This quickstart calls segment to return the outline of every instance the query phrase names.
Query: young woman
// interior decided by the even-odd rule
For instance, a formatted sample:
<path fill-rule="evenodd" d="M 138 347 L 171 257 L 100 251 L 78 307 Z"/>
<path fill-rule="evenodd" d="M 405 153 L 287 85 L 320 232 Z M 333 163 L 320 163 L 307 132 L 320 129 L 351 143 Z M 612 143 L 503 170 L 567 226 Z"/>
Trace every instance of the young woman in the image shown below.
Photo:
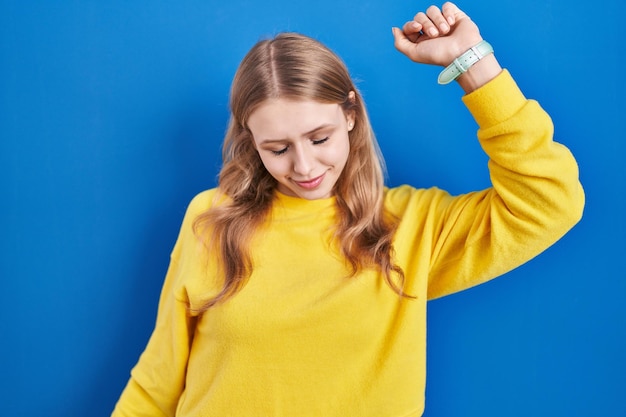
<path fill-rule="evenodd" d="M 482 283 L 531 259 L 566 233 L 580 218 L 584 202 L 575 160 L 564 146 L 553 142 L 551 120 L 535 101 L 525 99 L 508 72 L 502 69 L 474 23 L 451 2 L 439 9 L 433 5 L 400 28 L 393 28 L 396 48 L 415 62 L 445 66 L 439 82 L 456 80 L 467 94 L 462 98 L 479 125 L 478 139 L 488 156 L 492 188 L 454 197 L 439 189 L 385 188 L 378 150 L 363 101 L 340 58 L 316 41 L 298 34 L 285 33 L 255 45 L 240 64 L 230 92 L 232 115 L 224 146 L 224 163 L 217 188 L 199 194 L 189 205 L 164 284 L 154 331 L 112 415 L 117 416 L 340 416 L 405 417 L 422 415 L 424 406 L 426 301 Z"/>

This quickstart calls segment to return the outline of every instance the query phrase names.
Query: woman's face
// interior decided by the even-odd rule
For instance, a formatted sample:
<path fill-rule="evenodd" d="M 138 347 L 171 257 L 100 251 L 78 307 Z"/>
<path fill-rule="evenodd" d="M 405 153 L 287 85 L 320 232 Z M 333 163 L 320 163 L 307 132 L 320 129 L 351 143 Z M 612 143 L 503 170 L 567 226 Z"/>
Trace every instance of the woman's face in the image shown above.
<path fill-rule="evenodd" d="M 353 127 L 355 117 L 351 114 L 345 114 L 339 104 L 329 104 L 306 100 L 292 100 L 280 98 L 265 101 L 249 116 L 248 127 L 252 133 L 255 146 L 266 169 L 278 183 L 278 190 L 284 194 L 311 200 L 332 197 L 334 187 L 342 172 L 346 163 L 350 149 L 348 133 Z"/>

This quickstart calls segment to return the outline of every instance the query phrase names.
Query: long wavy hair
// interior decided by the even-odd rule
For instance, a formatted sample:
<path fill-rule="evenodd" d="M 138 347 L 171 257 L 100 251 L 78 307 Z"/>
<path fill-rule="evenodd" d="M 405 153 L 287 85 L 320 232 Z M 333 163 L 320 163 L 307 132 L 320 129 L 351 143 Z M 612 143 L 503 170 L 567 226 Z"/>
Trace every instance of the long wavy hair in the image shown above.
<path fill-rule="evenodd" d="M 383 208 L 384 179 L 384 163 L 370 123 L 362 97 L 355 86 L 343 61 L 323 44 L 311 38 L 295 33 L 282 33 L 273 38 L 258 42 L 242 60 L 233 80 L 230 97 L 231 116 L 223 145 L 223 165 L 219 175 L 218 198 L 222 201 L 194 219 L 194 230 L 210 251 L 216 252 L 223 277 L 223 288 L 203 305 L 202 312 L 236 294 L 245 284 L 253 269 L 252 257 L 249 250 L 249 244 L 254 233 L 264 222 L 273 202 L 277 182 L 266 170 L 257 152 L 247 121 L 256 108 L 268 99 L 282 98 L 340 104 L 345 114 L 354 113 L 355 127 L 349 132 L 350 150 L 347 162 L 334 188 L 338 213 L 338 221 L 334 235 L 337 244 L 350 267 L 352 276 L 362 269 L 368 267 L 379 268 L 394 291 L 403 296 L 404 273 L 393 261 L 392 237 L 397 223 Z"/>

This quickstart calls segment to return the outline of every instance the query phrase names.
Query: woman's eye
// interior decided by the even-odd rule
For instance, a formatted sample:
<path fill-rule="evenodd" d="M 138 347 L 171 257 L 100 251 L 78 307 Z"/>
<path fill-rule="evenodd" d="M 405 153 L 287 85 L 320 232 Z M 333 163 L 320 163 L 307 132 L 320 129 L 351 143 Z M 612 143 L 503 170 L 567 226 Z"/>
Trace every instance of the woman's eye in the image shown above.
<path fill-rule="evenodd" d="M 278 150 L 271 150 L 271 151 L 273 154 L 278 156 L 284 154 L 288 149 L 288 147 L 285 147 L 285 148 Z"/>
<path fill-rule="evenodd" d="M 312 141 L 314 145 L 319 145 L 325 143 L 327 140 L 328 142 L 329 137 L 327 137 L 322 139 L 316 140 L 314 140 Z"/>

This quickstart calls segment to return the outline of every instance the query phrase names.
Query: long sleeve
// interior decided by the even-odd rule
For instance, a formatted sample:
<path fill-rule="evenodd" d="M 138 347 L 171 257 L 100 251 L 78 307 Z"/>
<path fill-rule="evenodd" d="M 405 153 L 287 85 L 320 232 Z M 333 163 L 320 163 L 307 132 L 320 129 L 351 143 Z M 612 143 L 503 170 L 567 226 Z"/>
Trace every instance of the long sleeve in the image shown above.
<path fill-rule="evenodd" d="M 569 149 L 553 140 L 553 125 L 549 116 L 536 101 L 526 99 L 506 69 L 493 80 L 462 98 L 479 126 L 478 138 L 489 159 L 489 168 L 492 186 L 485 190 L 454 196 L 436 188 L 425 190 L 404 186 L 391 189 L 386 194 L 386 207 L 400 220 L 394 245 L 399 263 L 407 275 L 408 289 L 418 296 L 426 295 L 429 300 L 466 289 L 508 272 L 531 259 L 552 245 L 580 220 L 584 205 L 584 193 L 578 178 L 578 166 Z"/>
<path fill-rule="evenodd" d="M 185 290 L 181 283 L 179 257 L 189 227 L 187 218 L 183 223 L 181 234 L 172 253 L 171 260 L 160 297 L 155 327 L 147 346 L 132 371 L 130 379 L 115 408 L 112 417 L 139 417 L 174 416 L 179 399 L 185 387 L 187 364 L 196 318 L 188 314 L 188 302 Z"/>
<path fill-rule="evenodd" d="M 493 81 L 463 98 L 466 105 L 479 125 L 478 137 L 482 147 L 489 157 L 489 169 L 493 187 L 487 190 L 458 197 L 441 197 L 437 203 L 441 215 L 437 220 L 439 235 L 433 247 L 428 288 L 428 298 L 439 297 L 472 286 L 509 271 L 539 254 L 563 236 L 581 217 L 584 204 L 584 193 L 578 178 L 578 168 L 575 160 L 567 148 L 553 141 L 553 125 L 550 118 L 537 102 L 525 98 L 506 70 Z"/>

